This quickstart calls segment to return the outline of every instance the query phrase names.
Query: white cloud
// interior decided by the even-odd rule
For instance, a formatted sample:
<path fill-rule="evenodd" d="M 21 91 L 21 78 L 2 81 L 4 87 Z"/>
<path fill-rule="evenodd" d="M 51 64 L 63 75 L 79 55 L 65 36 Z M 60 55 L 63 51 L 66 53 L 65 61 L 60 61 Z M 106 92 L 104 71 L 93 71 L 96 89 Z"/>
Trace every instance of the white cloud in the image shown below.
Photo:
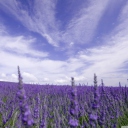
<path fill-rule="evenodd" d="M 84 76 L 80 76 L 73 78 L 77 81 L 81 82 L 82 81 L 86 81 L 88 79 Z"/>
<path fill-rule="evenodd" d="M 10 75 L 15 79 L 18 79 L 17 75 L 15 74 Z"/>
<path fill-rule="evenodd" d="M 0 50 L 2 51 L 9 50 L 9 52 L 14 52 L 12 53 L 23 55 L 27 54 L 34 57 L 47 57 L 48 55 L 48 53 L 46 52 L 40 52 L 31 48 L 32 43 L 36 41 L 35 40 L 34 38 L 27 38 L 27 39 L 23 36 L 12 37 L 8 35 L 0 35 L 1 40 L 0 41 Z"/>
<path fill-rule="evenodd" d="M 39 81 L 38 80 L 34 75 L 26 72 L 22 72 L 24 73 L 22 75 L 25 80 L 26 82 L 26 80 L 30 82 L 30 81 L 35 82 Z"/>
<path fill-rule="evenodd" d="M 44 81 L 49 81 L 49 78 L 44 78 Z"/>
<path fill-rule="evenodd" d="M 69 82 L 66 80 L 62 79 L 58 79 L 54 81 L 55 83 L 59 84 L 63 84 Z"/>
<path fill-rule="evenodd" d="M 6 74 L 4 73 L 1 74 L 2 77 L 6 77 Z"/>
<path fill-rule="evenodd" d="M 0 81 L 3 81 L 3 79 L 0 79 Z"/>

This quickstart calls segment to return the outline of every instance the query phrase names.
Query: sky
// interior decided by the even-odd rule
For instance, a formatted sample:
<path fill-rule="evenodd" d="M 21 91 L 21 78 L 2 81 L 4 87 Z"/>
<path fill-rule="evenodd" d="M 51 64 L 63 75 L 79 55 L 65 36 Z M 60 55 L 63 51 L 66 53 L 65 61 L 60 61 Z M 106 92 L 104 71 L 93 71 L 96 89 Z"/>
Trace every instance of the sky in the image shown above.
<path fill-rule="evenodd" d="M 71 77 L 74 77 L 76 84 L 83 84 L 94 85 L 94 72 L 97 76 L 98 85 L 102 84 L 101 83 L 101 79 L 103 79 L 105 86 L 118 86 L 120 81 L 122 86 L 128 85 L 128 25 L 128 1 L 126 0 L 65 0 L 0 0 L 0 70 L 0 81 L 9 81 L 18 82 L 18 75 L 17 66 L 19 65 L 24 84 L 25 83 L 51 84 L 64 85 L 66 84 L 71 85 Z"/>

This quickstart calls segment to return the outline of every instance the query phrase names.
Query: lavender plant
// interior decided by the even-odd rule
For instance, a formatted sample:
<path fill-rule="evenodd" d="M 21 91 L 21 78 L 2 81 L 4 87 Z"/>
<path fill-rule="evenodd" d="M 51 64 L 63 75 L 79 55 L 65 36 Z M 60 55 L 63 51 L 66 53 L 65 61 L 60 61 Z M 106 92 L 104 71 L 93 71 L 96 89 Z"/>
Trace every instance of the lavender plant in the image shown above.
<path fill-rule="evenodd" d="M 40 126 L 40 128 L 47 128 L 47 106 L 46 97 L 45 95 L 44 102 L 44 106 L 42 107 L 44 107 L 43 111 L 43 115 L 42 120 Z"/>
<path fill-rule="evenodd" d="M 90 125 L 92 128 L 96 127 L 94 128 L 97 128 L 97 120 L 98 118 L 97 111 L 98 106 L 99 108 L 98 103 L 98 97 L 99 93 L 98 95 L 97 82 L 97 77 L 94 73 L 94 100 L 92 104 L 92 111 L 89 117 L 90 121 Z"/>
<path fill-rule="evenodd" d="M 73 80 L 71 81 L 72 83 L 71 99 L 70 110 L 70 115 L 69 124 L 71 128 L 76 128 L 79 124 L 77 117 L 78 119 L 78 108 L 77 95 L 77 91 L 75 85 L 74 78 L 72 77 L 71 79 Z"/>
<path fill-rule="evenodd" d="M 29 107 L 27 103 L 27 99 L 25 91 L 23 84 L 22 79 L 20 72 L 20 69 L 18 65 L 18 72 L 19 84 L 18 88 L 19 86 L 19 90 L 17 94 L 17 95 L 19 99 L 20 105 L 20 109 L 22 118 L 22 122 L 25 127 L 25 128 L 29 128 L 34 125 L 34 120 L 32 118 L 31 112 Z"/>

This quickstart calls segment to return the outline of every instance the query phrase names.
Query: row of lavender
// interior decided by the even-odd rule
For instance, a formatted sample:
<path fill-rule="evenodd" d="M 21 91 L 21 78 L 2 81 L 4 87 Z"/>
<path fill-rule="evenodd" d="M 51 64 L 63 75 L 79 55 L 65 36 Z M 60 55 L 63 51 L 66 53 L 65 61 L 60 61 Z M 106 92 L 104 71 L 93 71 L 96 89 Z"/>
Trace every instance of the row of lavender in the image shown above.
<path fill-rule="evenodd" d="M 94 86 L 73 86 L 58 86 L 52 86 L 48 85 L 44 86 L 36 85 L 24 85 L 23 87 L 22 78 L 18 67 L 19 80 L 19 84 L 9 84 L 9 85 L 2 83 L 0 86 L 0 100 L 1 98 L 0 105 L 0 127 L 5 128 L 33 128 L 91 128 L 116 128 L 122 125 L 128 125 L 128 120 L 122 123 L 120 118 L 123 117 L 127 111 L 128 105 L 128 89 L 125 87 L 105 87 L 102 80 L 102 86 L 97 86 L 97 79 L 95 74 L 94 77 Z"/>

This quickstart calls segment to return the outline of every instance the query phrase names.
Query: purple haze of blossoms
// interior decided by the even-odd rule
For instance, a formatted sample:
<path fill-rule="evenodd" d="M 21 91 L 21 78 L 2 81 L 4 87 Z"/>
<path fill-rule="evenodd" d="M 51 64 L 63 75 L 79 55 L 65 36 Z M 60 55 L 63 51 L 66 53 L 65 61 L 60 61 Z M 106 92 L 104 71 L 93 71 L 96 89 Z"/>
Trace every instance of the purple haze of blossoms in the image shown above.
<path fill-rule="evenodd" d="M 27 103 L 27 100 L 25 99 L 27 99 L 23 85 L 22 78 L 20 72 L 19 65 L 18 67 L 18 74 L 19 78 L 18 76 L 19 80 L 19 87 L 18 85 L 19 89 L 19 90 L 17 94 L 18 97 L 20 102 L 20 107 L 22 119 L 22 123 L 24 124 L 25 128 L 30 128 L 34 123 L 34 121 L 33 121 L 30 109 Z"/>

